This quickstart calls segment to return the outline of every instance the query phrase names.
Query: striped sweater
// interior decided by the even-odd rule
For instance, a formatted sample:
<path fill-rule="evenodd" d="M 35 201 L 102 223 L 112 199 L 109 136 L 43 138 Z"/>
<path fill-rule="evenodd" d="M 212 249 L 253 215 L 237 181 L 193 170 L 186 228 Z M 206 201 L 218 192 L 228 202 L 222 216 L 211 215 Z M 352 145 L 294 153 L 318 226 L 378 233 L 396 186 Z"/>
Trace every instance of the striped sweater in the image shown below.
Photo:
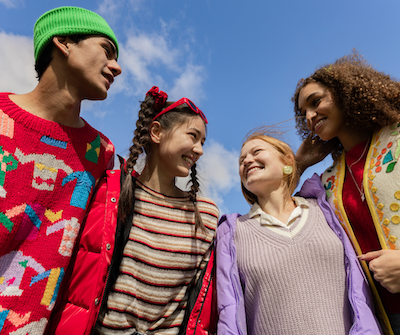
<path fill-rule="evenodd" d="M 123 257 L 118 278 L 109 295 L 105 312 L 100 315 L 98 330 L 100 334 L 130 334 L 134 331 L 149 334 L 177 334 L 183 320 L 187 298 L 185 294 L 188 286 L 207 260 L 206 252 L 213 239 L 218 219 L 218 209 L 211 200 L 198 196 L 197 203 L 203 222 L 207 229 L 206 233 L 199 229 L 195 237 L 194 230 L 194 206 L 188 197 L 182 198 L 169 197 L 156 192 L 138 182 L 135 191 L 135 211 L 129 240 L 124 249 Z"/>

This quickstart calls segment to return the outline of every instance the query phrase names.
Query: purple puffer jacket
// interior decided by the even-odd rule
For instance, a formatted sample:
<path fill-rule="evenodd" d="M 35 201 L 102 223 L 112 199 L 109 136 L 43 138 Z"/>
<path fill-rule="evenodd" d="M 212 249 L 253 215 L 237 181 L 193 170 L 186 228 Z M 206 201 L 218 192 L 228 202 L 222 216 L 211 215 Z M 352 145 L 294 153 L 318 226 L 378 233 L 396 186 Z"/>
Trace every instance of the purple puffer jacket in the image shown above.
<path fill-rule="evenodd" d="M 379 324 L 374 315 L 373 301 L 368 284 L 350 241 L 331 208 L 326 200 L 325 191 L 318 175 L 314 174 L 313 178 L 307 179 L 298 195 L 307 198 L 316 198 L 319 205 L 329 225 L 344 245 L 347 280 L 348 297 L 352 313 L 352 325 L 349 334 L 354 335 L 373 335 L 382 334 Z M 218 326 L 218 335 L 246 335 L 247 333 L 243 292 L 241 286 L 237 265 L 236 250 L 234 240 L 236 225 L 236 220 L 239 214 L 222 215 L 217 231 L 216 241 L 217 285 L 217 296 L 219 317 Z"/>

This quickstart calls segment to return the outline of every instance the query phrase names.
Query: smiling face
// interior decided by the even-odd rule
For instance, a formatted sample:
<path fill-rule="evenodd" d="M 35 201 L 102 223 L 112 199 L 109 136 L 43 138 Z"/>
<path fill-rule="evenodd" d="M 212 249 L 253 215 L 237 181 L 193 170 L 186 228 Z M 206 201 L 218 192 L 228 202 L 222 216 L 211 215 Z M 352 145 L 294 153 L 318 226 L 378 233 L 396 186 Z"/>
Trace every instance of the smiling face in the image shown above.
<path fill-rule="evenodd" d="M 203 147 L 206 137 L 206 130 L 204 122 L 198 115 L 188 117 L 184 122 L 175 126 L 170 130 L 161 130 L 158 142 L 158 161 L 160 166 L 162 166 L 162 172 L 167 178 L 184 177 L 189 175 L 191 167 L 193 166 L 203 153 Z"/>
<path fill-rule="evenodd" d="M 275 147 L 263 140 L 256 138 L 246 142 L 242 147 L 239 163 L 239 174 L 244 187 L 258 197 L 263 197 L 272 191 L 280 188 L 281 187 L 285 188 L 286 184 L 281 182 L 284 180 L 283 167 L 288 164 L 283 163 L 283 155 L 278 152 Z"/>
<path fill-rule="evenodd" d="M 66 41 L 68 62 L 68 79 L 71 87 L 81 99 L 100 100 L 107 98 L 107 92 L 113 82 L 115 77 L 121 73 L 121 69 L 117 62 L 117 55 L 115 46 L 111 40 L 105 37 L 99 36 L 91 36 L 76 43 L 67 37 Z"/>
<path fill-rule="evenodd" d="M 301 111 L 306 117 L 308 128 L 319 136 L 322 140 L 327 141 L 337 137 L 341 137 L 346 129 L 343 114 L 338 108 L 334 101 L 331 93 L 327 87 L 318 82 L 314 82 L 306 85 L 305 87 L 301 89 L 298 100 L 298 106 Z"/>

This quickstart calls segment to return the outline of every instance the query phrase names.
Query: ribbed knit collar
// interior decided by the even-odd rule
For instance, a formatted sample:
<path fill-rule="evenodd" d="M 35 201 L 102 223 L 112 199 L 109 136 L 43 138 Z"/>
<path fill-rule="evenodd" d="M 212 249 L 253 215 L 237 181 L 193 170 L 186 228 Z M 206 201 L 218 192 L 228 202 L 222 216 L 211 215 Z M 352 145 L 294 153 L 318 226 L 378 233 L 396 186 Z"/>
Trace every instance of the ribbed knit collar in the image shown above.
<path fill-rule="evenodd" d="M 149 194 L 155 197 L 165 201 L 173 201 L 186 202 L 190 200 L 189 196 L 183 197 L 174 197 L 166 195 L 165 195 L 154 190 L 143 184 L 138 180 L 136 178 L 136 186 L 139 187 Z"/>
<path fill-rule="evenodd" d="M 14 93 L 0 93 L 0 104 L 4 113 L 11 117 L 16 122 L 31 130 L 42 134 L 51 136 L 59 140 L 65 141 L 90 143 L 89 142 L 93 141 L 93 133 L 95 130 L 83 119 L 85 126 L 80 128 L 69 127 L 60 124 L 56 122 L 43 119 L 21 108 L 11 100 L 8 96 Z"/>

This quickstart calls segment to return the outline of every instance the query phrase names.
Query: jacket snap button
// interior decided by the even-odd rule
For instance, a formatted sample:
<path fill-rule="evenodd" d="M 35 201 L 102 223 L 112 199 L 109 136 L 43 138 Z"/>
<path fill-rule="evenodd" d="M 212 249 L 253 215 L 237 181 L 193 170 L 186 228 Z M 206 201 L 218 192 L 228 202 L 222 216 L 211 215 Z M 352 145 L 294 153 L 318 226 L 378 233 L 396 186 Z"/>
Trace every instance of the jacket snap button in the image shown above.
<path fill-rule="evenodd" d="M 114 174 L 116 172 L 112 170 L 111 172 L 110 170 L 110 174 Z"/>
<path fill-rule="evenodd" d="M 96 298 L 95 301 L 94 300 L 96 307 L 99 303 L 99 298 Z"/>
<path fill-rule="evenodd" d="M 112 197 L 111 200 L 111 202 L 115 203 L 116 202 L 116 198 Z"/>
<path fill-rule="evenodd" d="M 106 244 L 106 249 L 109 250 L 111 249 L 111 244 L 109 243 Z"/>

